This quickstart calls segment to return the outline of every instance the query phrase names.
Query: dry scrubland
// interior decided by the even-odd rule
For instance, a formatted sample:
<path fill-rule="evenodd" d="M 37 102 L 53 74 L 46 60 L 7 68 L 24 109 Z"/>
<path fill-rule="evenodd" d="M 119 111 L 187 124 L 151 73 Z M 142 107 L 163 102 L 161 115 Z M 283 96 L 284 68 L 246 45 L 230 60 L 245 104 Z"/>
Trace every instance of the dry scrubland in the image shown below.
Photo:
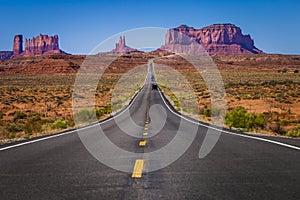
<path fill-rule="evenodd" d="M 48 134 L 64 129 L 74 127 L 72 108 L 72 97 L 74 81 L 78 70 L 86 56 L 55 55 L 45 56 L 16 58 L 8 61 L 0 61 L 0 138 L 2 142 L 6 142 Z M 300 56 L 266 55 L 236 55 L 234 56 L 214 56 L 213 59 L 219 69 L 225 85 L 227 106 L 226 123 L 228 127 L 237 128 L 244 131 L 257 131 L 262 133 L 299 136 L 300 128 Z M 112 111 L 121 107 L 134 93 L 140 86 L 142 80 L 140 75 L 145 73 L 145 65 L 149 59 L 161 55 L 153 53 L 125 55 L 115 60 L 107 69 L 98 85 L 96 92 L 96 106 L 94 112 L 99 119 L 109 116 Z M 185 61 L 177 57 L 168 57 L 154 61 L 157 63 L 156 73 L 159 72 L 159 64 L 167 65 L 183 75 L 193 89 L 200 107 L 200 120 L 209 121 L 211 114 L 218 113 L 218 109 L 210 109 L 210 94 L 203 80 L 198 78 L 197 72 Z M 182 109 L 185 107 L 176 96 L 176 91 L 172 90 L 166 85 L 162 85 L 163 89 L 169 95 L 177 109 Z M 176 84 L 176 79 L 169 76 L 164 79 L 169 83 Z M 78 115 L 89 116 L 89 111 L 83 109 Z M 195 112 L 188 103 L 186 113 Z M 135 71 L 139 65 L 139 75 L 134 77 Z M 116 101 L 118 94 L 121 100 Z M 112 101 L 114 108 L 110 107 Z M 131 83 L 129 90 L 128 82 Z"/>
<path fill-rule="evenodd" d="M 7 61 L 0 61 L 0 110 L 0 135 L 1 143 L 13 141 L 39 136 L 56 132 L 63 129 L 75 127 L 72 109 L 72 98 L 76 73 L 86 57 L 83 56 L 50 55 L 52 56 L 28 57 L 18 58 Z M 98 119 L 102 119 L 110 115 L 113 110 L 117 110 L 130 98 L 143 82 L 146 71 L 146 64 L 151 56 L 145 55 L 131 56 L 125 55 L 114 60 L 107 68 L 98 84 L 95 95 L 95 108 L 92 112 L 83 108 L 78 113 L 78 117 L 91 118 L 94 113 Z M 116 101 L 116 97 L 110 98 L 116 95 L 113 89 L 114 87 L 119 91 L 120 101 Z M 127 77 L 123 74 L 129 74 L 132 81 L 128 84 Z M 100 67 L 104 67 L 100 60 L 97 66 L 92 71 Z M 142 69 L 137 71 L 139 76 L 135 76 L 133 71 L 138 68 Z M 110 106 L 113 101 L 113 108 Z M 143 75 L 141 82 L 141 74 Z"/>
<path fill-rule="evenodd" d="M 300 137 L 300 72 L 300 56 L 276 55 L 226 55 L 222 56 L 213 56 L 212 58 L 219 70 L 223 80 L 226 93 L 227 111 L 225 122 L 228 128 L 237 128 L 242 131 L 257 131 L 261 133 L 281 135 L 296 137 Z M 212 114 L 218 115 L 220 111 L 217 107 L 211 110 L 210 99 L 210 93 L 203 79 L 199 77 L 199 73 L 188 63 L 179 57 L 167 57 L 156 61 L 156 63 L 171 66 L 183 75 L 187 79 L 197 96 L 200 109 L 200 119 L 209 122 Z M 182 109 L 188 113 L 195 112 L 193 109 L 186 107 L 176 98 L 178 91 L 170 91 L 168 85 L 164 90 L 166 91 L 173 101 L 178 110 Z M 170 77 L 163 81 L 172 84 L 178 84 Z M 190 104 L 187 100 L 185 104 Z"/>

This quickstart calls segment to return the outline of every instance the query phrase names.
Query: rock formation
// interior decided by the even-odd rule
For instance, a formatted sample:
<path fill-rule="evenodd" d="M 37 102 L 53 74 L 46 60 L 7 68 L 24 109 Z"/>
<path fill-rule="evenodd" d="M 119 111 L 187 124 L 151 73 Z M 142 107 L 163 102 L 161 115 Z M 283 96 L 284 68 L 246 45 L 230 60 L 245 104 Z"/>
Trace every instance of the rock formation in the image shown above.
<path fill-rule="evenodd" d="M 232 24 L 215 24 L 210 26 L 199 29 L 194 29 L 193 27 L 189 27 L 185 25 L 182 25 L 176 28 L 170 29 L 166 32 L 165 44 L 158 51 L 169 51 L 179 53 L 188 53 L 187 51 L 194 53 L 201 53 L 205 49 L 210 55 L 223 54 L 259 54 L 264 53 L 255 47 L 253 41 L 249 35 L 243 35 L 240 28 Z"/>
<path fill-rule="evenodd" d="M 139 52 L 138 50 L 127 46 L 126 47 L 125 36 L 120 36 L 118 43 L 116 43 L 116 48 L 109 52 L 109 53 L 118 54 L 126 54 L 135 52 Z"/>
<path fill-rule="evenodd" d="M 13 55 L 18 56 L 16 55 L 20 55 L 23 51 L 23 36 L 21 35 L 17 35 L 14 37 L 13 50 Z"/>
<path fill-rule="evenodd" d="M 21 35 L 17 35 L 14 37 L 13 46 L 13 51 L 0 51 L 0 59 L 3 60 L 23 56 L 41 55 L 50 54 L 68 54 L 63 51 L 59 49 L 58 35 L 51 36 L 45 35 L 40 34 L 40 35 L 31 39 L 26 39 L 25 45 L 25 49 L 23 52 L 23 36 Z"/>
<path fill-rule="evenodd" d="M 39 55 L 48 54 L 61 53 L 63 52 L 59 49 L 58 36 L 58 35 L 51 36 L 45 35 L 40 34 L 40 35 L 31 39 L 26 39 L 25 46 L 25 50 L 23 55 Z"/>

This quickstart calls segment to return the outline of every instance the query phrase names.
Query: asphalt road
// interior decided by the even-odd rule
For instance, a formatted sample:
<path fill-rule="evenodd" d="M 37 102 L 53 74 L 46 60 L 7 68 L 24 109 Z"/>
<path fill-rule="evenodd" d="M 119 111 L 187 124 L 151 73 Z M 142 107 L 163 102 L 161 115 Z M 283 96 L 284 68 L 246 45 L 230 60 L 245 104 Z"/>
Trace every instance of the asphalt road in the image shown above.
<path fill-rule="evenodd" d="M 108 162 L 114 160 L 116 155 L 115 164 L 131 170 L 131 172 L 125 172 L 112 169 L 96 159 L 97 155 L 91 155 L 80 139 L 76 131 L 59 135 L 51 138 L 45 138 L 39 141 L 6 149 L 0 147 L 0 199 L 120 199 L 252 199 L 300 199 L 300 151 L 294 148 L 233 134 L 223 132 L 214 148 L 205 158 L 199 159 L 199 150 L 207 131 L 207 127 L 184 120 L 169 110 L 165 104 L 158 90 L 152 90 L 151 85 L 147 83 L 129 107 L 128 112 L 124 112 L 116 118 L 100 123 L 101 128 L 109 140 L 117 146 L 128 152 L 137 153 L 144 162 L 143 172 L 140 178 L 133 178 L 132 174 L 135 164 L 135 159 L 117 154 L 107 159 Z M 164 165 L 164 160 L 159 160 L 159 158 L 167 160 L 173 156 L 173 151 L 157 156 L 149 155 L 172 143 L 176 136 L 179 129 L 187 135 L 193 136 L 192 132 L 196 130 L 194 139 L 183 155 L 167 166 L 155 171 L 148 171 Z M 80 131 L 88 141 L 91 148 L 96 148 L 104 142 L 95 139 L 99 133 L 97 126 L 91 126 Z M 300 147 L 300 140 L 281 138 L 266 138 L 268 139 Z M 138 145 L 141 140 L 146 140 L 146 146 Z M 181 138 L 184 143 L 189 139 Z M 177 145 L 174 149 L 184 147 Z M 131 118 L 127 117 L 129 111 Z M 148 126 L 145 121 L 149 121 Z M 146 132 L 147 136 L 142 135 Z"/>

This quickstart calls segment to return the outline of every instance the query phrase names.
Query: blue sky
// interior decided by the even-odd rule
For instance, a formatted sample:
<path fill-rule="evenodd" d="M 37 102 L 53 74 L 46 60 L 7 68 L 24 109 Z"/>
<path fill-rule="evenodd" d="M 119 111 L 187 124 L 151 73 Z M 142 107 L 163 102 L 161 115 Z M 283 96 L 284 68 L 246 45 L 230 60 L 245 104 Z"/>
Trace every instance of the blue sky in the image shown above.
<path fill-rule="evenodd" d="M 199 28 L 216 23 L 232 23 L 242 28 L 244 34 L 250 34 L 258 48 L 268 53 L 300 54 L 300 3 L 296 1 L 270 0 L 235 1 L 231 0 L 223 1 L 219 0 L 209 1 L 194 0 L 174 1 L 167 0 L 163 1 L 156 0 L 146 1 L 141 0 L 137 1 L 131 0 L 105 0 L 101 1 L 91 0 L 78 0 L 73 1 L 69 0 L 20 1 L 4 1 L 0 0 L 0 15 L 1 19 L 0 36 L 0 50 L 10 50 L 12 47 L 12 41 L 15 34 L 23 34 L 24 37 L 28 38 L 42 33 L 51 35 L 58 34 L 60 39 L 60 46 L 64 51 L 76 54 L 87 53 L 104 40 L 117 33 L 135 28 L 148 27 L 158 27 L 167 28 L 176 27 L 183 24 Z"/>

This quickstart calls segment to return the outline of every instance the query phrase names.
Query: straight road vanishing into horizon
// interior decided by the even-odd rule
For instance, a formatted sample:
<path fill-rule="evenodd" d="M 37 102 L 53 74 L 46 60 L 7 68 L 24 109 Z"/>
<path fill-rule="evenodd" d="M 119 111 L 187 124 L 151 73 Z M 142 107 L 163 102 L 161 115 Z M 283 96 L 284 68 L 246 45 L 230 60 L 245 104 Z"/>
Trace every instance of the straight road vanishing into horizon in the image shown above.
<path fill-rule="evenodd" d="M 25 144 L 0 148 L 0 199 L 121 199 L 250 199 L 300 199 L 300 159 L 299 155 L 300 141 L 295 139 L 257 136 L 252 138 L 223 132 L 214 148 L 205 158 L 199 159 L 199 150 L 208 127 L 185 120 L 184 131 L 188 134 L 190 128 L 197 126 L 197 134 L 192 144 L 180 158 L 168 166 L 156 171 L 147 172 L 146 168 L 160 164 L 150 157 L 127 161 L 132 167 L 132 172 L 128 173 L 115 170 L 101 163 L 90 154 L 82 143 L 76 131 L 72 131 L 51 137 L 44 138 Z M 175 136 L 182 118 L 168 107 L 159 90 L 153 89 L 148 80 L 130 106 L 129 111 L 132 119 L 141 129 L 132 130 L 136 127 L 128 127 L 136 137 L 129 136 L 120 129 L 114 120 L 107 120 L 99 124 L 106 135 L 115 145 L 129 152 L 146 153 L 160 149 L 169 143 Z M 97 132 L 96 126 L 92 125 L 81 130 L 88 136 L 93 137 Z M 165 124 L 157 134 L 153 135 L 153 131 L 157 129 L 157 123 L 166 119 Z M 122 123 L 130 125 L 129 118 L 124 118 Z M 275 143 L 254 139 L 258 138 L 275 141 Z M 155 104 L 155 108 L 149 114 L 149 108 Z M 95 140 L 92 145 L 98 146 L 99 141 Z M 287 146 L 278 145 L 282 143 Z"/>

